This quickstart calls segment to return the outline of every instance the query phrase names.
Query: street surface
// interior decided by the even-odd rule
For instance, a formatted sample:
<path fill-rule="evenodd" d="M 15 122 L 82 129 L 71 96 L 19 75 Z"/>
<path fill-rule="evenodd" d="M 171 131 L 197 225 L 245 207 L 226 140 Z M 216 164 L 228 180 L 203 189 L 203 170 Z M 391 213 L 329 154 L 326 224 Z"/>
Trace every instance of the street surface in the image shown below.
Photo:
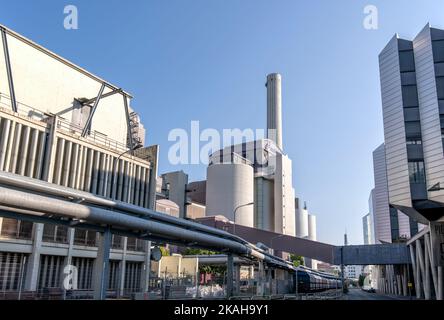
<path fill-rule="evenodd" d="M 409 297 L 400 296 L 388 295 L 383 295 L 376 293 L 369 293 L 360 289 L 356 288 L 352 288 L 354 289 L 349 289 L 349 290 L 348 294 L 344 295 L 343 300 L 408 300 L 411 298 Z M 413 296 L 412 299 L 414 299 Z"/>

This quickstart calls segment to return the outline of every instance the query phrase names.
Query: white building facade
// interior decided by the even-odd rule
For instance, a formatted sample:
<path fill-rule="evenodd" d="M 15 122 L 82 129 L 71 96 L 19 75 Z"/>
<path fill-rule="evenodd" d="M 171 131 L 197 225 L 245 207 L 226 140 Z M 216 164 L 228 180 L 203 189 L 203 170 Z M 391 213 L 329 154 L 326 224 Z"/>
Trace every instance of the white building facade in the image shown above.
<path fill-rule="evenodd" d="M 122 154 L 129 149 L 129 124 L 126 120 L 129 113 L 131 96 L 126 92 L 55 54 L 7 28 L 0 26 L 2 47 L 0 63 L 0 170 L 84 191 L 107 198 L 111 198 L 146 208 L 154 209 L 155 197 L 155 181 L 157 170 L 157 147 L 137 149 L 134 155 Z M 78 289 L 91 290 L 95 279 L 99 277 L 95 270 L 100 235 L 94 231 L 67 226 L 46 224 L 12 218 L 0 213 L 0 292 L 14 294 L 20 287 L 23 291 L 34 292 L 51 289 L 63 290 L 64 268 L 73 264 L 78 270 Z M 108 290 L 120 295 L 130 292 L 143 291 L 148 284 L 146 280 L 149 275 L 149 250 L 147 241 L 113 235 L 111 247 Z M 139 129 L 133 136 L 144 135 L 143 126 L 140 122 Z M 95 110 L 94 117 L 88 117 Z"/>

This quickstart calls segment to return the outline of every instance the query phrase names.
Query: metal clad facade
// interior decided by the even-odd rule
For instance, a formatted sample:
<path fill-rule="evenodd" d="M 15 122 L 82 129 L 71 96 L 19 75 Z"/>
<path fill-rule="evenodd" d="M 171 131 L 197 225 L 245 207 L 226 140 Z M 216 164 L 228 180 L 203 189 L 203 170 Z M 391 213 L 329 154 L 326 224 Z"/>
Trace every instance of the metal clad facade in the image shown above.
<path fill-rule="evenodd" d="M 398 46 L 398 39 L 395 35 L 381 53 L 379 57 L 383 114 L 385 142 L 386 163 L 388 175 L 387 178 L 390 203 L 411 207 L 411 199 L 408 169 L 403 105 L 401 85 L 401 81 Z M 379 175 L 384 175 L 380 171 Z"/>
<path fill-rule="evenodd" d="M 431 34 L 430 27 L 428 24 L 418 35 L 413 42 L 415 61 L 421 124 L 422 139 L 427 188 L 429 188 L 437 183 L 444 181 L 444 165 L 443 148 L 441 134 L 440 116 L 437 93 Z M 444 191 L 428 192 L 428 198 L 432 200 L 444 202 Z"/>

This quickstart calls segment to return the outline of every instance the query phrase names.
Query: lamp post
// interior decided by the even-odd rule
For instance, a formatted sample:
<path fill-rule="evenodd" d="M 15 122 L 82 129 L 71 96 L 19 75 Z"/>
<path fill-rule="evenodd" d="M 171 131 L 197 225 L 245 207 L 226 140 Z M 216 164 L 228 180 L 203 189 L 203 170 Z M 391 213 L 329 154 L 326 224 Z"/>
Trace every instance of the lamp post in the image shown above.
<path fill-rule="evenodd" d="M 280 238 L 286 235 L 282 234 L 281 234 L 279 235 L 274 237 L 270 239 L 270 247 L 272 251 L 273 256 L 274 254 L 274 250 L 272 246 L 273 246 L 273 240 L 278 239 L 276 238 Z"/>
<path fill-rule="evenodd" d="M 113 180 L 113 200 L 116 200 L 117 196 L 116 183 L 117 185 L 118 172 L 116 172 L 116 174 Z M 122 156 L 129 152 L 134 152 L 134 149 L 128 149 L 119 155 L 114 161 L 114 166 L 112 167 L 116 168 L 118 162 Z M 119 170 L 120 172 L 120 167 Z"/>
<path fill-rule="evenodd" d="M 233 214 L 234 212 L 234 217 L 233 234 L 235 235 L 236 218 L 236 216 L 237 210 L 243 207 L 250 206 L 250 205 L 254 205 L 254 202 L 251 202 L 249 203 L 237 206 L 234 211 Z"/>

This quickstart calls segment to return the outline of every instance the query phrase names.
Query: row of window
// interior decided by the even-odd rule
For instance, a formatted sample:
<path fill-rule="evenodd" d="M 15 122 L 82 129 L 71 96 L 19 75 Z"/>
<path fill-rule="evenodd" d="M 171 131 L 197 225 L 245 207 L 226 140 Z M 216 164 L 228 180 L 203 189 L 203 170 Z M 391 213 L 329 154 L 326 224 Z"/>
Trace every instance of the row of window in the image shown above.
<path fill-rule="evenodd" d="M 0 236 L 11 239 L 32 240 L 33 223 L 9 218 L 3 218 L 0 227 Z M 67 244 L 69 242 L 68 235 L 68 227 L 49 224 L 44 224 L 42 239 L 44 242 L 59 243 Z M 97 246 L 97 232 L 89 230 L 79 229 L 75 229 L 74 238 L 74 244 L 84 246 Z M 127 250 L 132 251 L 144 251 L 144 240 L 133 238 L 127 238 Z M 123 237 L 116 235 L 112 235 L 112 248 L 117 249 L 123 249 Z"/>

